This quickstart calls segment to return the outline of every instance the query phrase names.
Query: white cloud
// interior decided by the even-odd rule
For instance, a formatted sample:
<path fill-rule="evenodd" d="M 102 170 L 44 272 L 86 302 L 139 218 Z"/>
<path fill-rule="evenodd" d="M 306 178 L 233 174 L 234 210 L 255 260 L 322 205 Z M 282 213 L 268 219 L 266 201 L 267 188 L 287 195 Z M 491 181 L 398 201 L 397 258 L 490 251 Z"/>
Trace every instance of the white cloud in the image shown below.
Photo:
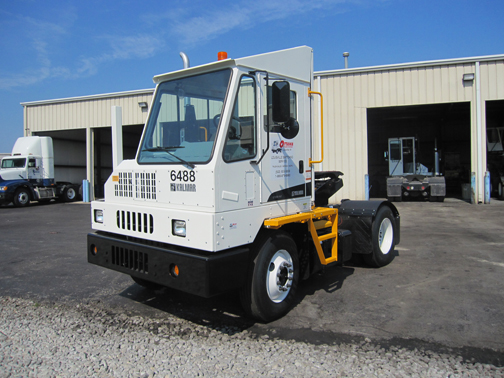
<path fill-rule="evenodd" d="M 203 41 L 211 39 L 235 29 L 247 29 L 263 23 L 286 19 L 293 16 L 301 15 L 314 10 L 321 9 L 327 10 L 337 5 L 359 3 L 363 0 L 314 0 L 310 1 L 302 0 L 287 1 L 281 0 L 257 0 L 252 3 L 247 0 L 222 7 L 199 10 L 195 8 L 190 13 L 196 15 L 191 17 L 181 17 L 179 15 L 190 14 L 176 9 L 167 13 L 150 17 L 150 21 L 166 19 L 173 23 L 172 32 L 185 43 L 196 44 Z"/>
<path fill-rule="evenodd" d="M 190 2 L 184 2 L 179 6 L 172 6 L 169 11 L 139 15 L 140 22 L 134 26 L 139 32 L 128 35 L 112 34 L 101 36 L 89 36 L 97 42 L 94 46 L 104 44 L 105 51 L 94 56 L 85 53 L 64 66 L 54 64 L 55 55 L 64 55 L 62 43 L 74 43 L 77 28 L 73 25 L 78 21 L 78 11 L 73 8 L 67 9 L 60 23 L 43 21 L 31 17 L 15 16 L 18 30 L 23 32 L 33 50 L 38 67 L 22 73 L 0 76 L 0 88 L 4 89 L 30 85 L 52 78 L 72 79 L 94 75 L 99 71 L 101 65 L 118 60 L 145 59 L 154 56 L 175 40 L 185 44 L 198 44 L 235 30 L 244 30 L 266 23 L 306 14 L 315 10 L 330 10 L 333 14 L 336 6 L 367 3 L 372 0 L 290 0 L 257 0 L 252 3 L 248 0 L 241 0 L 226 4 L 194 0 Z M 151 29 L 156 31 L 151 33 L 143 31 Z"/>

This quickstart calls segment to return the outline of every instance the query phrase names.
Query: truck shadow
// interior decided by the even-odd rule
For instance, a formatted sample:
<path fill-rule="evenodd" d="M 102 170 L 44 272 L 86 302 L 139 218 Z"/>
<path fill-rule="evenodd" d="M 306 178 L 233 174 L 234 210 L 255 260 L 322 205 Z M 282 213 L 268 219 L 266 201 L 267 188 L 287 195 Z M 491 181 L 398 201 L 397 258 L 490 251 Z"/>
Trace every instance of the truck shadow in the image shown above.
<path fill-rule="evenodd" d="M 345 279 L 353 274 L 355 270 L 351 267 L 347 266 L 333 266 L 325 269 L 321 272 L 314 275 L 302 282 L 298 290 L 298 303 L 302 302 L 304 297 L 313 295 L 317 292 L 321 290 L 325 291 L 327 293 L 333 293 L 342 288 Z"/>
<path fill-rule="evenodd" d="M 241 306 L 238 292 L 233 292 L 210 298 L 203 298 L 168 288 L 162 288 L 158 290 L 147 289 L 137 284 L 133 284 L 118 295 L 149 307 L 188 321 L 231 336 L 253 327 L 258 322 L 248 317 Z M 321 290 L 331 294 L 342 288 L 344 280 L 354 272 L 354 268 L 344 267 L 331 267 L 322 272 L 300 282 L 293 311 L 298 304 L 302 302 L 305 297 L 313 295 Z"/>

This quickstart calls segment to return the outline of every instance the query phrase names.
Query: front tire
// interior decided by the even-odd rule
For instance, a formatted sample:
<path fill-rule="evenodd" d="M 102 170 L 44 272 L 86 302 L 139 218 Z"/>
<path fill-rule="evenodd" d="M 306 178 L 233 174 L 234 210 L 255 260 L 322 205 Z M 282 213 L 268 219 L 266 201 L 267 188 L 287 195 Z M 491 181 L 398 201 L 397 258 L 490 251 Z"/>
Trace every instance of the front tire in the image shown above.
<path fill-rule="evenodd" d="M 385 205 L 378 210 L 372 225 L 372 253 L 363 255 L 367 265 L 374 267 L 382 267 L 387 265 L 394 259 L 395 235 L 396 225 L 394 216 L 390 208 Z"/>
<path fill-rule="evenodd" d="M 21 188 L 16 191 L 13 201 L 15 207 L 24 207 L 29 205 L 30 201 L 30 194 L 27 188 Z"/>
<path fill-rule="evenodd" d="M 274 231 L 263 235 L 253 248 L 257 251 L 245 286 L 240 293 L 240 298 L 243 306 L 248 315 L 263 322 L 270 322 L 283 316 L 291 310 L 295 303 L 299 274 L 299 264 L 296 244 L 289 234 L 281 231 Z"/>

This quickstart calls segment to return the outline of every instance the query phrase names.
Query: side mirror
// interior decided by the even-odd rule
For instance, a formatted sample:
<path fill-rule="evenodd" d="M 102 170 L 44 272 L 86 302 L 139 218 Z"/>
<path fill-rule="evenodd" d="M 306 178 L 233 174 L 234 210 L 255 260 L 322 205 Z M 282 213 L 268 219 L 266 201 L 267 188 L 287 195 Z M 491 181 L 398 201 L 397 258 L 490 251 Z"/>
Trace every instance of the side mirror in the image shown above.
<path fill-rule="evenodd" d="M 290 117 L 290 84 L 286 81 L 277 81 L 272 84 L 272 118 L 274 122 L 283 123 L 289 121 Z"/>

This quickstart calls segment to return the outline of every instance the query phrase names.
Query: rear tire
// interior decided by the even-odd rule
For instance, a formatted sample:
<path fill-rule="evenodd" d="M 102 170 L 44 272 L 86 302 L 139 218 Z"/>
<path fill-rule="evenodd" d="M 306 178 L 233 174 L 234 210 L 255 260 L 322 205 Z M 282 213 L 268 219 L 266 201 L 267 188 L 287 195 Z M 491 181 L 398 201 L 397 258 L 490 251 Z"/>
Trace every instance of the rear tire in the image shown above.
<path fill-rule="evenodd" d="M 65 189 L 63 193 L 63 200 L 66 202 L 73 202 L 77 200 L 77 192 L 74 187 L 70 186 Z"/>
<path fill-rule="evenodd" d="M 388 265 L 394 258 L 395 236 L 396 225 L 394 217 L 390 208 L 385 205 L 378 210 L 372 225 L 372 253 L 363 255 L 364 258 L 367 265 L 374 267 L 382 267 Z"/>
<path fill-rule="evenodd" d="M 282 231 L 267 232 L 253 247 L 256 252 L 254 262 L 251 266 L 245 287 L 240 292 L 241 303 L 248 315 L 263 322 L 268 322 L 278 319 L 290 311 L 295 304 L 296 295 L 299 278 L 299 264 L 296 244 L 290 235 Z"/>
<path fill-rule="evenodd" d="M 499 182 L 498 185 L 498 197 L 500 200 L 504 200 L 504 190 L 502 182 Z"/>
<path fill-rule="evenodd" d="M 24 207 L 29 205 L 30 201 L 30 193 L 28 189 L 24 188 L 19 188 L 15 193 L 13 201 L 15 207 Z"/>

